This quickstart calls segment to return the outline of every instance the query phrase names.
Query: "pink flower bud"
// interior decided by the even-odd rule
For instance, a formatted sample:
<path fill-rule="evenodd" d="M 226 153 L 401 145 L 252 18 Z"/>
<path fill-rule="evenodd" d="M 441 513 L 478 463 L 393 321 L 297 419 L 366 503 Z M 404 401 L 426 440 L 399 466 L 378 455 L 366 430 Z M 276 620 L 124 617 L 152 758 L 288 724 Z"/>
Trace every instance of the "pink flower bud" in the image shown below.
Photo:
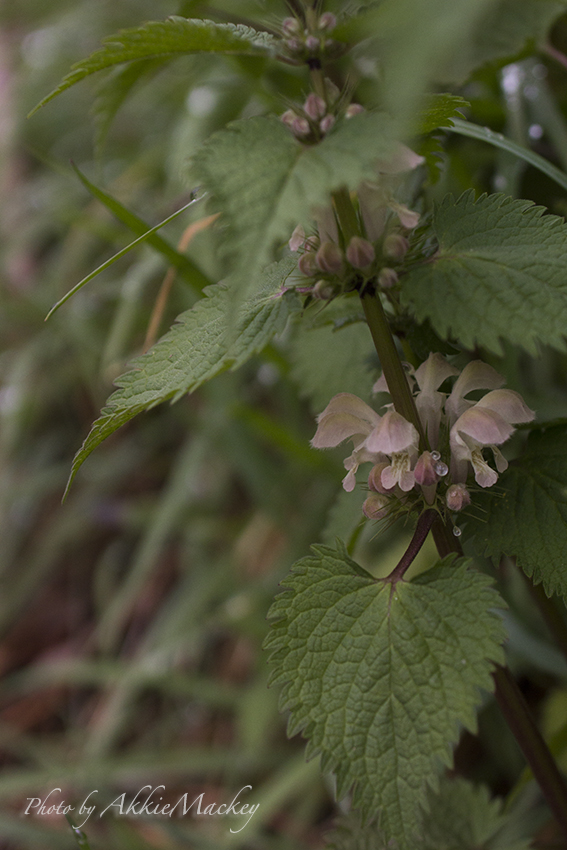
<path fill-rule="evenodd" d="M 289 38 L 285 40 L 285 45 L 287 49 L 290 53 L 298 53 L 302 52 L 303 48 L 303 43 L 299 39 L 295 38 Z"/>
<path fill-rule="evenodd" d="M 324 100 L 312 92 L 307 98 L 304 105 L 304 111 L 308 117 L 315 121 L 325 116 L 327 108 Z"/>
<path fill-rule="evenodd" d="M 435 463 L 430 452 L 425 450 L 419 457 L 414 470 L 415 479 L 417 483 L 423 486 L 430 486 L 437 483 L 438 477 L 435 467 Z"/>
<path fill-rule="evenodd" d="M 310 52 L 317 52 L 320 47 L 320 41 L 317 37 L 313 36 L 308 36 L 305 42 L 306 46 Z"/>
<path fill-rule="evenodd" d="M 298 267 L 300 272 L 307 277 L 311 277 L 317 274 L 319 270 L 316 261 L 315 256 L 311 251 L 302 255 L 298 262 Z"/>
<path fill-rule="evenodd" d="M 471 497 L 466 485 L 460 483 L 458 484 L 454 484 L 449 487 L 446 494 L 446 504 L 450 511 L 460 511 L 471 503 Z"/>
<path fill-rule="evenodd" d="M 322 134 L 326 134 L 334 125 L 336 120 L 334 116 L 330 114 L 328 114 L 321 120 L 319 124 L 319 128 Z"/>
<path fill-rule="evenodd" d="M 318 29 L 324 31 L 330 31 L 336 27 L 337 23 L 337 19 L 335 15 L 330 12 L 326 12 L 319 18 L 318 25 Z"/>
<path fill-rule="evenodd" d="M 320 300 L 331 300 L 335 294 L 335 287 L 327 281 L 323 280 L 319 280 L 314 286 L 311 293 L 314 298 Z"/>
<path fill-rule="evenodd" d="M 291 108 L 281 115 L 281 121 L 288 126 L 292 127 L 294 121 L 297 116 L 295 112 Z"/>
<path fill-rule="evenodd" d="M 390 498 L 380 493 L 371 493 L 363 503 L 362 510 L 365 516 L 370 519 L 379 520 L 385 517 L 389 513 Z"/>
<path fill-rule="evenodd" d="M 282 30 L 284 34 L 289 36 L 298 34 L 301 30 L 301 26 L 298 20 L 292 17 L 288 17 L 283 20 L 282 25 Z"/>
<path fill-rule="evenodd" d="M 350 241 L 346 253 L 348 261 L 354 268 L 361 269 L 367 268 L 375 261 L 375 250 L 371 243 L 361 237 L 355 236 Z"/>
<path fill-rule="evenodd" d="M 345 112 L 345 118 L 349 119 L 366 111 L 363 106 L 359 104 L 350 104 L 347 108 Z"/>
<path fill-rule="evenodd" d="M 288 244 L 291 251 L 296 253 L 299 249 L 299 248 L 305 245 L 306 239 L 304 228 L 300 225 L 297 225 L 293 232 Z"/>
<path fill-rule="evenodd" d="M 384 469 L 390 465 L 388 461 L 376 464 L 369 473 L 368 482 L 369 489 L 375 492 L 386 494 L 391 492 L 391 490 L 386 489 L 382 483 L 381 476 Z"/>
<path fill-rule="evenodd" d="M 299 138 L 305 137 L 309 135 L 311 131 L 311 128 L 308 120 L 302 117 L 296 116 L 292 122 L 291 127 L 295 136 Z"/>
<path fill-rule="evenodd" d="M 382 288 L 387 289 L 391 288 L 397 284 L 398 280 L 398 275 L 394 270 L 390 268 L 385 267 L 380 270 L 378 277 L 378 285 Z"/>
<path fill-rule="evenodd" d="M 404 236 L 398 233 L 390 233 L 385 239 L 383 245 L 383 250 L 385 255 L 397 260 L 402 260 L 406 253 L 409 247 L 409 242 Z"/>
<path fill-rule="evenodd" d="M 327 241 L 322 244 L 316 254 L 316 260 L 318 268 L 322 271 L 327 273 L 334 274 L 340 273 L 343 267 L 343 258 L 342 253 L 337 245 L 333 242 Z"/>

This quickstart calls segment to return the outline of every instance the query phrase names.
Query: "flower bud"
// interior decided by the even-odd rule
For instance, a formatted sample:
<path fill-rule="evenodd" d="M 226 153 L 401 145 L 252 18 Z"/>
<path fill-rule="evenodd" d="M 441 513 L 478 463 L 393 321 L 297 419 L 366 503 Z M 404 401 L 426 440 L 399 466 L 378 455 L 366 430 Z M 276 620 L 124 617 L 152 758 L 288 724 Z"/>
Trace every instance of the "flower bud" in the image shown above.
<path fill-rule="evenodd" d="M 334 125 L 336 120 L 334 116 L 330 114 L 328 114 L 321 120 L 319 124 L 319 128 L 322 134 L 326 134 Z"/>
<path fill-rule="evenodd" d="M 301 30 L 301 26 L 299 22 L 296 18 L 288 17 L 283 20 L 282 25 L 282 30 L 284 34 L 289 36 L 298 34 Z"/>
<path fill-rule="evenodd" d="M 337 23 L 337 19 L 335 15 L 330 12 L 326 12 L 319 18 L 318 25 L 318 29 L 324 31 L 330 31 L 336 27 Z"/>
<path fill-rule="evenodd" d="M 309 135 L 311 131 L 310 125 L 307 119 L 302 117 L 296 116 L 291 123 L 291 127 L 295 136 L 299 138 L 305 137 Z"/>
<path fill-rule="evenodd" d="M 288 51 L 293 54 L 302 53 L 304 45 L 299 39 L 295 38 L 289 38 L 285 40 L 285 45 Z"/>
<path fill-rule="evenodd" d="M 408 240 L 402 235 L 398 233 L 390 233 L 385 239 L 383 245 L 383 251 L 386 256 L 398 260 L 402 260 L 407 252 L 409 245 Z"/>
<path fill-rule="evenodd" d="M 290 127 L 292 127 L 294 119 L 297 117 L 296 113 L 292 109 L 288 109 L 287 111 L 282 114 L 280 120 L 285 124 Z"/>
<path fill-rule="evenodd" d="M 383 486 L 381 479 L 382 471 L 391 464 L 387 461 L 376 464 L 369 473 L 368 482 L 369 489 L 375 492 L 386 494 L 392 492 Z"/>
<path fill-rule="evenodd" d="M 380 270 L 378 277 L 378 285 L 382 288 L 387 289 L 391 288 L 397 284 L 398 280 L 398 275 L 394 270 L 390 268 L 385 267 Z"/>
<path fill-rule="evenodd" d="M 311 252 L 307 252 L 302 255 L 298 262 L 298 267 L 300 272 L 307 277 L 311 277 L 317 274 L 319 270 L 315 259 L 315 255 Z"/>
<path fill-rule="evenodd" d="M 435 463 L 430 452 L 425 450 L 418 459 L 414 471 L 415 479 L 417 483 L 423 486 L 430 486 L 437 483 L 438 477 L 435 467 Z"/>
<path fill-rule="evenodd" d="M 366 111 L 363 106 L 359 104 L 353 103 L 348 106 L 345 112 L 345 118 L 349 119 Z"/>
<path fill-rule="evenodd" d="M 309 51 L 313 53 L 318 51 L 320 47 L 320 41 L 317 37 L 313 36 L 308 36 L 305 41 L 306 46 Z"/>
<path fill-rule="evenodd" d="M 327 108 L 324 100 L 312 92 L 307 98 L 304 105 L 304 111 L 308 117 L 315 121 L 325 116 Z"/>
<path fill-rule="evenodd" d="M 323 272 L 334 274 L 339 274 L 343 267 L 343 258 L 341 250 L 334 242 L 326 241 L 320 247 L 316 254 L 316 260 L 318 268 Z"/>
<path fill-rule="evenodd" d="M 304 228 L 300 225 L 297 225 L 293 232 L 288 244 L 291 251 L 296 253 L 299 249 L 299 248 L 305 245 L 306 239 Z"/>
<path fill-rule="evenodd" d="M 465 484 L 460 483 L 458 484 L 454 484 L 449 487 L 446 494 L 446 504 L 450 511 L 460 511 L 471 503 L 471 499 L 470 494 Z"/>
<path fill-rule="evenodd" d="M 320 300 L 331 300 L 335 295 L 335 287 L 330 282 L 323 280 L 318 280 L 314 286 L 311 293 L 313 298 Z"/>
<path fill-rule="evenodd" d="M 364 269 L 369 267 L 375 260 L 375 250 L 372 244 L 362 237 L 355 236 L 350 241 L 346 253 L 349 264 L 357 269 Z"/>
<path fill-rule="evenodd" d="M 379 520 L 384 518 L 389 512 L 390 498 L 380 493 L 371 493 L 363 503 L 362 510 L 365 516 L 370 519 Z"/>

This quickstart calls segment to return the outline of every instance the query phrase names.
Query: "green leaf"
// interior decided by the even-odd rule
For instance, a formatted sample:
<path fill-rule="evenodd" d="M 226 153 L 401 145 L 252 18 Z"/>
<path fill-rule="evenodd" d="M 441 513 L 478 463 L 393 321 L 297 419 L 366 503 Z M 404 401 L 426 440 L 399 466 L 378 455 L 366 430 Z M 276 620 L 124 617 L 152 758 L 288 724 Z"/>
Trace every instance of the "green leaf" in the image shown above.
<path fill-rule="evenodd" d="M 469 102 L 458 96 L 446 93 L 429 96 L 419 117 L 417 123 L 416 132 L 422 134 L 426 134 L 440 128 L 449 128 L 454 126 L 454 119 L 462 117 L 459 110 L 465 109 L 470 106 Z"/>
<path fill-rule="evenodd" d="M 281 709 L 290 711 L 289 735 L 302 731 L 309 740 L 308 756 L 322 753 L 322 769 L 335 771 L 339 799 L 354 785 L 353 803 L 368 820 L 380 812 L 380 825 L 387 840 L 396 839 L 401 849 L 414 848 L 413 836 L 419 825 L 420 804 L 426 803 L 426 785 L 435 783 L 439 767 L 451 763 L 450 747 L 458 738 L 459 724 L 475 729 L 475 706 L 480 702 L 479 688 L 492 689 L 492 662 L 503 662 L 501 643 L 505 636 L 501 620 L 490 610 L 503 605 L 486 576 L 468 569 L 466 562 L 446 559 L 412 581 L 395 585 L 374 578 L 348 557 L 341 543 L 341 548 L 313 547 L 313 555 L 298 562 L 283 586 L 290 589 L 277 597 L 268 615 L 275 623 L 265 645 L 274 651 L 272 683 L 282 684 Z"/>
<path fill-rule="evenodd" d="M 172 16 L 163 21 L 151 21 L 140 27 L 120 31 L 104 40 L 104 47 L 72 66 L 71 72 L 64 77 L 57 87 L 40 102 L 30 114 L 34 114 L 39 109 L 61 93 L 87 77 L 99 71 L 122 63 L 161 57 L 172 57 L 195 53 L 216 53 L 223 54 L 260 55 L 273 52 L 276 41 L 273 36 L 263 32 L 258 32 L 247 26 L 215 23 L 211 21 Z"/>
<path fill-rule="evenodd" d="M 496 492 L 487 492 L 479 505 L 487 512 L 482 514 L 485 520 L 471 523 L 477 539 L 487 555 L 497 562 L 502 555 L 515 556 L 521 568 L 538 585 L 541 581 L 547 594 L 558 593 L 567 599 L 567 426 L 559 425 L 530 433 L 525 452 L 500 476 Z"/>
<path fill-rule="evenodd" d="M 442 778 L 437 795 L 430 789 L 428 797 L 429 810 L 423 817 L 419 839 L 415 842 L 413 850 L 478 850 L 483 847 L 492 850 L 528 850 L 531 844 L 518 813 L 503 814 L 502 800 L 491 800 L 488 789 L 484 786 L 476 786 L 461 778 L 452 779 Z M 335 832 L 327 837 L 329 850 L 390 850 L 391 846 L 386 841 L 379 826 L 363 827 L 359 817 L 351 815 L 339 820 Z"/>
<path fill-rule="evenodd" d="M 374 364 L 375 352 L 367 323 L 361 322 L 335 330 L 329 326 L 311 329 L 298 322 L 294 330 L 290 345 L 290 358 L 292 365 L 291 377 L 299 386 L 301 395 L 310 399 L 313 412 L 321 412 L 333 396 L 340 392 L 350 392 L 370 402 L 372 394 L 372 387 L 378 376 L 378 362 Z"/>
<path fill-rule="evenodd" d="M 192 171 L 211 193 L 227 227 L 223 247 L 236 271 L 236 282 L 245 291 L 251 274 L 271 260 L 274 247 L 285 243 L 298 223 L 308 224 L 314 207 L 330 205 L 330 192 L 344 185 L 354 190 L 364 179 L 375 177 L 376 162 L 393 153 L 392 122 L 383 114 L 368 113 L 342 120 L 320 143 L 309 146 L 300 144 L 285 125 L 275 117 L 257 117 L 232 123 L 209 139 L 194 158 Z"/>
<path fill-rule="evenodd" d="M 457 201 L 449 194 L 434 211 L 430 234 L 437 242 L 438 250 L 423 263 L 415 266 L 402 278 L 402 300 L 419 321 L 429 319 L 435 331 L 443 338 L 453 336 L 468 349 L 480 345 L 501 354 L 501 338 L 519 345 L 536 354 L 538 340 L 561 350 L 565 350 L 565 335 L 567 328 L 567 277 L 564 272 L 567 255 L 567 227 L 562 218 L 545 214 L 545 209 L 527 201 L 513 199 L 500 194 L 480 197 L 475 203 L 473 191 L 467 191 Z"/>
<path fill-rule="evenodd" d="M 274 335 L 283 330 L 290 314 L 300 306 L 294 294 L 279 295 L 280 288 L 296 265 L 294 260 L 286 259 L 265 270 L 262 288 L 255 296 L 241 305 L 237 318 L 229 317 L 230 293 L 224 284 L 217 284 L 205 290 L 205 296 L 194 307 L 180 315 L 171 330 L 145 354 L 133 361 L 132 368 L 115 382 L 119 388 L 109 399 L 74 460 L 67 490 L 82 463 L 99 444 L 117 429 L 140 413 L 168 400 L 175 402 L 227 368 L 236 369 L 264 347 Z"/>

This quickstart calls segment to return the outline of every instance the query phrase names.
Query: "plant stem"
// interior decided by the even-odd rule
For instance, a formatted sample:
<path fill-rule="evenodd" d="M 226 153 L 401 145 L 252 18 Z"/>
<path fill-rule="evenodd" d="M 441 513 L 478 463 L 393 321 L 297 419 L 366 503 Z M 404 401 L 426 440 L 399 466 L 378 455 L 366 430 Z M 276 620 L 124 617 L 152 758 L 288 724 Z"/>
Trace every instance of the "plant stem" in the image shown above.
<path fill-rule="evenodd" d="M 416 528 L 407 549 L 397 565 L 385 580 L 395 585 L 404 575 L 415 559 L 422 547 L 437 515 L 436 511 L 432 509 L 428 509 L 419 516 Z"/>
<path fill-rule="evenodd" d="M 567 839 L 567 787 L 526 703 L 511 673 L 505 668 L 497 667 L 493 675 L 497 702 L 529 765 L 553 814 Z M 367 286 L 361 297 L 362 303 L 367 321 L 395 408 L 400 413 L 418 429 L 423 447 L 425 443 L 424 433 L 404 370 L 385 314 L 379 296 Z M 426 511 L 420 518 L 423 522 L 418 535 L 425 531 L 421 546 L 431 527 L 440 556 L 444 557 L 453 552 L 462 555 L 462 549 L 458 541 L 439 517 L 433 516 L 425 532 L 430 512 Z M 347 191 L 341 190 L 333 195 L 338 218 L 345 237 L 355 235 L 352 230 L 356 215 Z M 414 539 L 394 573 L 400 568 L 405 572 L 405 560 L 414 543 Z M 352 211 L 352 215 L 347 206 L 347 199 Z"/>
<path fill-rule="evenodd" d="M 506 720 L 526 758 L 550 808 L 566 839 L 567 837 L 567 788 L 550 751 L 535 723 L 529 708 L 516 682 L 508 669 L 498 666 L 493 675 L 496 687 L 495 695 L 500 708 Z"/>

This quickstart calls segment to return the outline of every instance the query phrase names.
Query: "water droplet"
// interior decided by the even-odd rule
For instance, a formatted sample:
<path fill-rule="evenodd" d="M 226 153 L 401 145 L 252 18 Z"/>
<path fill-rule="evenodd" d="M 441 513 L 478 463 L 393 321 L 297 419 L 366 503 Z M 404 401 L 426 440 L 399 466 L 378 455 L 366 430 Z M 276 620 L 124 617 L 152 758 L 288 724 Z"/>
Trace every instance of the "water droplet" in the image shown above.
<path fill-rule="evenodd" d="M 455 526 L 453 528 L 453 533 L 455 537 L 460 537 L 462 533 L 462 531 L 459 527 Z"/>
<path fill-rule="evenodd" d="M 447 464 L 441 461 L 440 461 L 435 464 L 434 468 L 437 475 L 443 477 L 447 475 L 449 470 Z"/>
<path fill-rule="evenodd" d="M 431 453 L 431 457 L 433 461 L 439 461 L 441 457 L 440 453 L 437 451 L 432 451 Z"/>

